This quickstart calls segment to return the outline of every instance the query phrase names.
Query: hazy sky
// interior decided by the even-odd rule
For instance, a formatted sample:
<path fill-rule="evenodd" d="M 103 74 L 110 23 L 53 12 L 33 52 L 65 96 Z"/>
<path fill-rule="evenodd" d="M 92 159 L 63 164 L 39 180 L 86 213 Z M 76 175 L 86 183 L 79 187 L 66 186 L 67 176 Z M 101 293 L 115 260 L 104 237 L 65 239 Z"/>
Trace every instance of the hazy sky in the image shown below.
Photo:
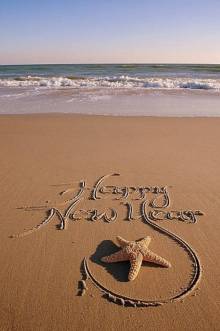
<path fill-rule="evenodd" d="M 77 0 L 0 0 L 0 64 L 45 63 L 93 63 L 136 62 L 211 63 L 220 63 L 220 0 Z"/>

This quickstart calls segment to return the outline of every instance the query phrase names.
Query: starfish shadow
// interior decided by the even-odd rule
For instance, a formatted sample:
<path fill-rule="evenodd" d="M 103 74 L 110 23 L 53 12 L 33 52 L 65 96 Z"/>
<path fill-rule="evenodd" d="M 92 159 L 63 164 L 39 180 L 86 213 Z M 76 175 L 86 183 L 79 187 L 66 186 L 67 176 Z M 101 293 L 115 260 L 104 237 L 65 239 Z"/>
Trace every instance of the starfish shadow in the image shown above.
<path fill-rule="evenodd" d="M 113 241 L 107 240 L 103 240 L 97 247 L 95 252 L 90 258 L 91 261 L 95 263 L 104 267 L 106 271 L 112 275 L 117 281 L 123 282 L 127 282 L 128 280 L 128 275 L 130 267 L 130 265 L 129 261 L 114 263 L 106 263 L 101 261 L 101 258 L 105 256 L 116 252 L 120 250 L 121 249 L 112 242 Z"/>

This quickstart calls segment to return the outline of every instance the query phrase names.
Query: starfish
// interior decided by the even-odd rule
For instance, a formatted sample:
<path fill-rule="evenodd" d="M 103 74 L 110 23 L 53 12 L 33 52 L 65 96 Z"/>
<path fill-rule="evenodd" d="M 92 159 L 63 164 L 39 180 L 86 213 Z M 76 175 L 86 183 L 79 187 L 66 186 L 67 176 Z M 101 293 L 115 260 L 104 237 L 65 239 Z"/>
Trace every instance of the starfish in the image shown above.
<path fill-rule="evenodd" d="M 152 262 L 165 267 L 171 267 L 171 263 L 166 260 L 148 249 L 151 239 L 149 236 L 137 241 L 128 241 L 117 235 L 116 239 L 122 249 L 108 256 L 106 256 L 101 258 L 102 261 L 108 263 L 116 262 L 125 261 L 129 260 L 131 265 L 128 277 L 128 280 L 132 281 L 136 278 L 139 272 L 142 262 L 143 261 Z"/>

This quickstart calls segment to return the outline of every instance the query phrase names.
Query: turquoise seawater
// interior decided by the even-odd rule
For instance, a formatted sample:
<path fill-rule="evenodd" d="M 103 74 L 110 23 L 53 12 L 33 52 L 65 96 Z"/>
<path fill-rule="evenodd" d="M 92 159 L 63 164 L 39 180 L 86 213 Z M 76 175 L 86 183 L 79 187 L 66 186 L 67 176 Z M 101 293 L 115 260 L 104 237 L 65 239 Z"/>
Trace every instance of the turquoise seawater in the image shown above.
<path fill-rule="evenodd" d="M 164 64 L 72 64 L 58 65 L 24 65 L 0 66 L 0 87 L 32 87 L 65 88 L 92 88 L 131 89 L 189 89 L 220 90 L 220 65 L 214 65 Z"/>
<path fill-rule="evenodd" d="M 0 78 L 13 78 L 21 76 L 25 77 L 26 76 L 53 77 L 53 76 L 60 77 L 60 76 L 67 77 L 73 77 L 80 78 L 78 77 L 113 76 L 130 75 L 134 77 L 149 77 L 153 76 L 170 77 L 177 76 L 175 77 L 214 78 L 220 78 L 220 65 L 208 64 L 135 64 L 55 64 L 45 65 L 0 65 Z"/>

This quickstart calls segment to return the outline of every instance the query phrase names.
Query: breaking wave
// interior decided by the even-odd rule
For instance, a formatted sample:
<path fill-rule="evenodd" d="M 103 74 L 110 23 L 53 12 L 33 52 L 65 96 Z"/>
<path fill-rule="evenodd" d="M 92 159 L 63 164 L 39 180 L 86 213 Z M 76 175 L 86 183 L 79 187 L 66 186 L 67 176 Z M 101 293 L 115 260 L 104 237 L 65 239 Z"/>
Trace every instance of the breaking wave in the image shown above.
<path fill-rule="evenodd" d="M 0 79 L 0 87 L 22 87 L 57 88 L 74 88 L 78 89 L 85 88 L 93 89 L 98 88 L 123 89 L 168 89 L 170 90 L 175 89 L 208 90 L 220 91 L 220 79 L 177 78 L 151 77 L 142 77 L 122 76 L 108 77 L 110 76 L 102 77 L 77 77 L 73 76 L 63 77 L 51 77 L 29 76 L 20 76 L 22 77 L 8 78 L 4 78 Z"/>

